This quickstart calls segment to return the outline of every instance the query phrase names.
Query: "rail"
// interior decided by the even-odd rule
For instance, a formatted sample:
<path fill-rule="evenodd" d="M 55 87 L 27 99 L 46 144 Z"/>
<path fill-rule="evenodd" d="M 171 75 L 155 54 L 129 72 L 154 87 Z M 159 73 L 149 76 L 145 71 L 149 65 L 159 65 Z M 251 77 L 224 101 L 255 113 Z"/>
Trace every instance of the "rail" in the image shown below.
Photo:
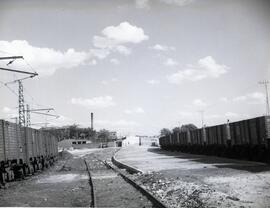
<path fill-rule="evenodd" d="M 84 160 L 86 167 L 86 169 L 88 173 L 89 179 L 90 190 L 91 194 L 91 198 L 90 207 L 96 208 L 94 207 L 96 207 L 96 203 L 95 192 L 92 178 L 89 166 L 85 159 Z"/>
<path fill-rule="evenodd" d="M 127 182 L 135 188 L 145 196 L 153 203 L 154 207 L 161 208 L 169 208 L 166 205 L 149 192 L 133 180 L 114 167 L 112 166 L 106 161 L 101 160 L 95 157 L 98 161 L 102 162 L 108 169 L 111 169 L 119 175 Z M 125 167 L 128 167 L 126 164 Z M 113 156 L 112 158 L 114 158 Z M 137 172 L 138 174 L 138 171 Z"/>

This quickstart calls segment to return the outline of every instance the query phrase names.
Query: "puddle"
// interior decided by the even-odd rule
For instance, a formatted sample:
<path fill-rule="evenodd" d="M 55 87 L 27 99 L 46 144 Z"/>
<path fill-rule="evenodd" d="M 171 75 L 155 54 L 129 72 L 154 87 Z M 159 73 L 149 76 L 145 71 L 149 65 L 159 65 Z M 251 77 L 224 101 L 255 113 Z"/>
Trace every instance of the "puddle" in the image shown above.
<path fill-rule="evenodd" d="M 60 175 L 51 175 L 45 178 L 39 179 L 38 179 L 37 183 L 55 183 L 70 182 L 80 180 L 88 179 L 88 176 L 87 175 L 73 174 L 62 174 Z"/>

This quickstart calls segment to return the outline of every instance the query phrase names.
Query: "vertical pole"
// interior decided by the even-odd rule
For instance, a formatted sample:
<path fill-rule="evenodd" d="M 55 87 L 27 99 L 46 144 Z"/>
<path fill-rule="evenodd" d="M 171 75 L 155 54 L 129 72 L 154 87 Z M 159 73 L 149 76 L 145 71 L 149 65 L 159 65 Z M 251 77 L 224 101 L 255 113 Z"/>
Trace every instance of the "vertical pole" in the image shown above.
<path fill-rule="evenodd" d="M 270 113 L 269 104 L 268 89 L 268 83 L 270 82 L 265 82 L 265 86 L 266 96 L 266 115 L 269 115 Z"/>
<path fill-rule="evenodd" d="M 268 85 L 270 82 L 266 80 L 262 81 L 260 81 L 259 84 L 261 84 L 265 86 L 266 100 L 266 115 L 270 115 L 269 99 L 268 92 Z"/>
<path fill-rule="evenodd" d="M 5 122 L 6 121 L 2 120 L 2 127 L 3 141 L 3 153 L 4 155 L 3 154 L 4 157 L 5 162 L 7 158 L 6 157 L 6 142 L 5 127 Z"/>
<path fill-rule="evenodd" d="M 93 131 L 93 113 L 91 111 L 91 128 Z"/>
<path fill-rule="evenodd" d="M 204 111 L 202 110 L 198 112 L 202 113 L 201 114 L 201 123 L 203 129 L 204 126 Z"/>
<path fill-rule="evenodd" d="M 26 106 L 26 126 L 29 127 L 31 126 L 30 117 L 30 108 L 28 104 Z"/>
<path fill-rule="evenodd" d="M 206 131 L 205 127 L 202 128 L 203 140 L 204 144 L 206 144 L 207 140 L 206 135 Z"/>
<path fill-rule="evenodd" d="M 21 126 L 25 126 L 25 116 L 24 103 L 23 88 L 22 81 L 20 80 L 18 81 L 19 87 L 19 125 Z"/>

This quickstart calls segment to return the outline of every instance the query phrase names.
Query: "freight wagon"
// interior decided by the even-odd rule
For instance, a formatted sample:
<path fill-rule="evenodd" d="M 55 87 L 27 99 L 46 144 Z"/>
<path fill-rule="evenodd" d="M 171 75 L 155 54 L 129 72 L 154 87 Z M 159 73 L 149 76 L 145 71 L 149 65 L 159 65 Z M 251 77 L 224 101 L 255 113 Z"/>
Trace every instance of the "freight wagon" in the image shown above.
<path fill-rule="evenodd" d="M 23 175 L 31 174 L 37 170 L 42 169 L 50 164 L 55 160 L 58 153 L 58 143 L 57 138 L 47 132 L 26 127 L 22 127 L 17 124 L 2 120 L 0 120 L 0 160 L 1 164 L 0 169 L 0 178 L 3 182 L 3 173 L 6 173 L 6 169 L 10 169 L 12 167 L 16 167 L 12 169 L 23 169 Z"/>
<path fill-rule="evenodd" d="M 244 159 L 257 161 L 270 162 L 270 116 L 263 116 L 250 119 L 208 127 L 197 129 L 191 131 L 175 133 L 160 137 L 159 142 L 162 149 L 169 150 L 173 150 L 191 153 L 200 154 L 213 155 L 232 158 Z"/>

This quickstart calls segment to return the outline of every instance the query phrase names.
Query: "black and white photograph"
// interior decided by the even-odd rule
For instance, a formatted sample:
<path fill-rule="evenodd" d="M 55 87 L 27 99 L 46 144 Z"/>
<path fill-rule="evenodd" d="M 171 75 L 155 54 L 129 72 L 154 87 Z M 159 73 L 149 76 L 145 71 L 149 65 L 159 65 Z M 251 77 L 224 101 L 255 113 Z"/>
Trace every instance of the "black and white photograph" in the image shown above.
<path fill-rule="evenodd" d="M 0 0 L 0 207 L 79 207 L 112 208 L 270 208 L 270 29 L 270 0 Z"/>

